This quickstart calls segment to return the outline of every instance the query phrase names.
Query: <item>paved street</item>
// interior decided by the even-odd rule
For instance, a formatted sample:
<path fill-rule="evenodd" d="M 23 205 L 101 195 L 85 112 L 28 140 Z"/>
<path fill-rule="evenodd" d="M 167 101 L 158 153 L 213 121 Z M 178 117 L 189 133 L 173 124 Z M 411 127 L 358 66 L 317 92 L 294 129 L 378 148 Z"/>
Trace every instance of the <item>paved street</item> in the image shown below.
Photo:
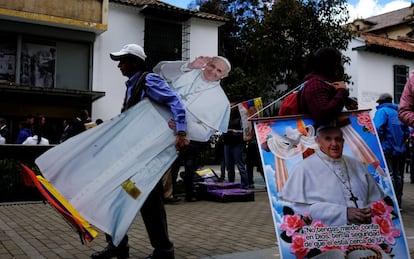
<path fill-rule="evenodd" d="M 176 204 L 166 205 L 171 239 L 175 245 L 177 259 L 248 259 L 264 259 L 279 258 L 274 228 L 267 193 L 259 174 L 256 176 L 255 201 L 226 203 L 207 201 L 187 202 L 181 201 Z M 29 203 L 13 203 L 0 205 L 0 259 L 47 258 L 89 258 L 90 253 L 102 249 L 106 244 L 102 231 L 93 242 L 82 245 L 77 235 L 61 217 L 50 205 L 39 202 L 31 202 Z M 129 258 L 143 258 L 152 252 L 140 215 L 138 216 L 129 232 L 131 249 Z M 407 182 L 405 186 L 403 201 L 403 221 L 411 255 L 414 255 L 414 185 Z"/>

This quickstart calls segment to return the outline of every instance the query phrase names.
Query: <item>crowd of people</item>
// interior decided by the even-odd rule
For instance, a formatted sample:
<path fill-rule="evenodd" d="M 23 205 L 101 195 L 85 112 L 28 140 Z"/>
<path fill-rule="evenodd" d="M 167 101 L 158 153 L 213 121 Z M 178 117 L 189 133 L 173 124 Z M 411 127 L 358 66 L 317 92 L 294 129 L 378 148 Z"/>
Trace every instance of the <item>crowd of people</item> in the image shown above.
<path fill-rule="evenodd" d="M 102 123 L 103 119 L 97 119 L 94 123 L 89 116 L 89 112 L 85 109 L 82 109 L 72 118 L 62 120 L 62 130 L 60 131 L 60 127 L 52 126 L 55 130 L 51 133 L 51 127 L 48 123 L 45 115 L 41 114 L 30 114 L 25 117 L 24 120 L 20 121 L 18 125 L 18 130 L 15 137 L 12 133 L 5 118 L 0 118 L 0 144 L 12 144 L 35 145 L 43 145 L 58 144 L 63 142 L 69 138 L 74 136 L 86 130 Z"/>

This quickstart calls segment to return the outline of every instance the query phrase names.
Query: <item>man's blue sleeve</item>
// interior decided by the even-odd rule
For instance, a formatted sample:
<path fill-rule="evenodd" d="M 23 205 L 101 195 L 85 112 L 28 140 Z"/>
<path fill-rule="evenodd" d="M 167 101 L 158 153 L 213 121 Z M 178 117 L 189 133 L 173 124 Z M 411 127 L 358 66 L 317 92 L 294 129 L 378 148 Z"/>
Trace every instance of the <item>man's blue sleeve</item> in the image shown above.
<path fill-rule="evenodd" d="M 169 86 L 163 78 L 154 73 L 149 73 L 146 77 L 146 84 L 147 88 L 145 94 L 151 99 L 156 102 L 169 107 L 173 115 L 173 119 L 175 120 L 176 124 L 176 131 L 186 131 L 186 121 L 184 104 L 182 103 L 180 99 L 175 93 Z"/>

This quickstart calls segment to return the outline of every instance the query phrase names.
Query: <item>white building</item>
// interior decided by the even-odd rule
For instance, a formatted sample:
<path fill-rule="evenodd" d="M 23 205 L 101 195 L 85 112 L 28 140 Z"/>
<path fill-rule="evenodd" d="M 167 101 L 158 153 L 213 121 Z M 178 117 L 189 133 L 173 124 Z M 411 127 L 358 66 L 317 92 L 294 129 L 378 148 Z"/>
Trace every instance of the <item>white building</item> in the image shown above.
<path fill-rule="evenodd" d="M 346 73 L 351 76 L 350 95 L 358 98 L 359 108 L 363 108 L 372 109 L 371 115 L 375 114 L 376 101 L 380 94 L 387 92 L 391 94 L 394 98 L 394 102 L 398 104 L 407 78 L 414 69 L 414 46 L 412 37 L 413 31 L 411 24 L 414 19 L 413 15 L 414 7 L 408 7 L 388 13 L 354 21 L 350 26 L 356 33 L 356 37 L 351 41 L 348 50 L 343 53 L 351 59 L 350 63 L 345 66 Z"/>
<path fill-rule="evenodd" d="M 62 130 L 62 119 L 72 118 L 81 109 L 89 110 L 93 120 L 99 118 L 106 120 L 120 113 L 125 90 L 124 83 L 128 79 L 121 75 L 116 63 L 110 59 L 109 53 L 120 50 L 125 44 L 134 43 L 142 45 L 146 51 L 149 68 L 162 60 L 190 60 L 200 55 L 218 55 L 218 28 L 225 23 L 226 18 L 214 15 L 180 8 L 155 0 L 46 0 L 39 4 L 34 0 L 16 0 L 12 1 L 0 1 L 0 53 L 8 53 L 9 58 L 0 58 L 2 73 L 0 70 L 0 117 L 6 118 L 12 133 L 11 139 L 15 139 L 20 121 L 28 114 L 44 114 L 50 127 L 51 143 L 55 143 Z M 15 60 L 14 68 L 6 74 L 4 68 L 9 68 L 10 59 Z"/>
<path fill-rule="evenodd" d="M 97 36 L 94 43 L 93 76 L 93 90 L 105 92 L 105 96 L 93 103 L 92 112 L 92 118 L 109 119 L 120 112 L 125 90 L 123 82 L 127 79 L 121 75 L 116 63 L 109 58 L 109 52 L 118 51 L 124 45 L 128 43 L 136 43 L 144 47 L 149 58 L 156 61 L 165 60 L 182 60 L 192 60 L 199 55 L 218 55 L 218 27 L 224 24 L 224 18 L 182 9 L 153 0 L 148 6 L 141 6 L 130 3 L 139 1 L 126 1 L 118 0 L 109 2 L 108 23 L 108 30 Z M 153 60 L 152 65 L 156 64 Z"/>

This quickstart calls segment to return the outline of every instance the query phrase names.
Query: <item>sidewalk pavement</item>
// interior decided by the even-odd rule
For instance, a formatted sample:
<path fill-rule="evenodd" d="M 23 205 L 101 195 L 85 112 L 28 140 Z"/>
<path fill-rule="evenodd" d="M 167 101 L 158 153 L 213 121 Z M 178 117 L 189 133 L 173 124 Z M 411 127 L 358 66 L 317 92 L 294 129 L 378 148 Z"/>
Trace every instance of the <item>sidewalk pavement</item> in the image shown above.
<path fill-rule="evenodd" d="M 170 236 L 174 243 L 177 259 L 269 259 L 280 258 L 277 243 L 273 219 L 271 215 L 268 197 L 263 180 L 259 174 L 255 172 L 255 201 L 224 203 L 208 201 L 186 202 L 182 200 L 175 204 L 166 205 Z M 93 242 L 82 245 L 77 235 L 56 211 L 48 204 L 41 202 L 25 202 L 23 203 L 6 203 L 0 204 L 0 259 L 53 258 L 89 258 L 90 254 L 104 248 L 106 244 L 104 235 L 101 231 Z M 141 217 L 137 216 L 129 232 L 130 244 L 130 258 L 145 258 L 152 250 Z M 414 185 L 406 182 L 404 189 L 402 218 L 411 255 L 414 255 L 414 191 Z M 217 167 L 212 167 L 217 171 Z"/>

